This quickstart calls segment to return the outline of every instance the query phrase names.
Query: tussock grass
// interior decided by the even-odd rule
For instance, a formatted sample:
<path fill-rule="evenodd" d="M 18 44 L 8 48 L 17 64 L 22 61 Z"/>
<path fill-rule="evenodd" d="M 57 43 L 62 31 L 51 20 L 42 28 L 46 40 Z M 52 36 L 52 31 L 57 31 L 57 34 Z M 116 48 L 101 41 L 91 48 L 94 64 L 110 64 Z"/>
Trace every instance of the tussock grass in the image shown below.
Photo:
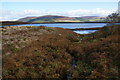
<path fill-rule="evenodd" d="M 1 28 L 5 30 L 6 31 L 3 31 L 3 60 L 3 78 L 47 78 L 45 79 L 54 78 L 67 79 L 67 75 L 71 75 L 71 79 L 76 78 L 90 78 L 88 79 L 99 78 L 104 79 L 119 78 L 119 71 L 118 73 L 119 68 L 118 67 L 120 64 L 119 60 L 120 56 L 119 47 L 120 49 L 119 43 L 119 39 L 120 31 L 119 33 L 120 26 L 118 25 L 114 25 L 116 26 L 107 26 L 94 33 L 86 35 L 80 35 L 73 32 L 72 31 L 61 28 L 51 28 L 43 26 L 37 27 L 31 27 L 7 28 Z M 76 66 L 74 71 L 72 68 L 72 57 L 75 57 L 76 61 Z"/>

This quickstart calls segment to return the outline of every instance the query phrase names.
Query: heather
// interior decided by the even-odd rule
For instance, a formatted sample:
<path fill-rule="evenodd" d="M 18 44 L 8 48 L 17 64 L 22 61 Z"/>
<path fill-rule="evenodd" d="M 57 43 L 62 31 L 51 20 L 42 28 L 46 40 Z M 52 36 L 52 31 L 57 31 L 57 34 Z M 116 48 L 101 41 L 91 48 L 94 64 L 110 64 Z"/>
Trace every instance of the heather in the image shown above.
<path fill-rule="evenodd" d="M 21 27 L 16 26 L 6 27 L 0 28 L 2 31 L 2 42 L 3 48 L 2 46 L 3 58 L 3 78 L 44 78 L 48 79 L 52 78 L 69 79 L 79 78 L 80 79 L 86 78 L 93 79 L 113 79 L 111 78 L 119 79 L 119 67 L 120 63 L 119 60 L 120 56 L 119 47 L 120 49 L 119 40 L 119 33 L 120 25 L 115 25 L 111 26 L 106 26 L 102 28 L 96 32 L 91 34 L 86 34 L 82 35 L 75 33 L 70 30 L 65 29 L 61 28 L 54 28 L 42 26 L 37 27 L 31 26 L 19 26 Z"/>

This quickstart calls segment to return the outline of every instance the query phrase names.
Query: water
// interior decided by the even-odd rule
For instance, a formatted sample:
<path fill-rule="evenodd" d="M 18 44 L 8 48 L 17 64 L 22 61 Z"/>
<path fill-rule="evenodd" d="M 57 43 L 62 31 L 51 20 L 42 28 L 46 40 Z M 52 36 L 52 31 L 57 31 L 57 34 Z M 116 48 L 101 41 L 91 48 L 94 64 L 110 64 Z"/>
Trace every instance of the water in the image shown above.
<path fill-rule="evenodd" d="M 98 30 L 74 30 L 76 31 L 72 31 L 77 33 L 80 34 L 87 34 L 92 33 Z"/>
<path fill-rule="evenodd" d="M 41 26 L 54 27 L 58 27 L 68 29 L 82 28 L 91 28 L 102 27 L 106 25 L 106 23 L 42 23 L 38 24 L 26 24 L 12 25 L 8 25 L 11 26 Z M 79 30 L 75 31 L 73 31 L 79 34 L 86 34 L 91 33 L 97 31 L 95 30 L 84 30 L 78 31 Z M 7 27 L 5 26 L 4 26 L 2 27 Z"/>

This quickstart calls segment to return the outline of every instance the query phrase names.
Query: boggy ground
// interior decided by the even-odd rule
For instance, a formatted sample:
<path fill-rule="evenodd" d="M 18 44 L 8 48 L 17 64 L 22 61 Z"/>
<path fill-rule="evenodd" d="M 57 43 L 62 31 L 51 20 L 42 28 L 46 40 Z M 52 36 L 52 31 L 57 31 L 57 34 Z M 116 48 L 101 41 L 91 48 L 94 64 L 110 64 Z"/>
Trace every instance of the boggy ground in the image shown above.
<path fill-rule="evenodd" d="M 94 79 L 111 79 L 115 78 L 118 79 L 119 77 L 119 69 L 120 61 L 119 63 L 120 54 L 119 50 L 120 46 L 120 42 L 119 38 L 120 32 L 119 33 L 120 28 L 119 24 L 114 26 L 107 26 L 94 33 L 85 35 L 80 35 L 73 32 L 69 30 L 66 30 L 62 28 L 52 28 L 43 26 L 37 27 L 32 26 L 24 27 L 23 26 L 19 27 L 7 27 L 1 28 L 2 32 L 2 38 L 3 66 L 3 78 L 39 78 L 44 79 L 44 78 L 48 79 L 52 78 L 69 79 L 79 78 L 81 80 L 85 78 Z M 74 57 L 76 62 L 74 63 L 76 64 L 75 69 L 73 69 L 72 64 L 72 58 Z"/>

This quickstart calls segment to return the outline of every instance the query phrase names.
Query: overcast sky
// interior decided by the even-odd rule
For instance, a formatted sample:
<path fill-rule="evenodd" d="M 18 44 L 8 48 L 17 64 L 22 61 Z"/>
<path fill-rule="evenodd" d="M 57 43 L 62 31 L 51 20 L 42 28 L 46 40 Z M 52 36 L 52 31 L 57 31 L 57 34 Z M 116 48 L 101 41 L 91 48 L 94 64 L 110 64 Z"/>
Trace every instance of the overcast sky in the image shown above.
<path fill-rule="evenodd" d="M 58 15 L 74 17 L 87 16 L 106 16 L 116 11 L 117 11 L 118 6 L 118 2 L 114 0 L 115 1 L 110 0 L 109 2 L 104 2 L 105 0 L 102 2 L 92 2 L 94 1 L 88 2 L 81 2 L 83 1 L 79 2 L 35 2 L 37 1 L 32 2 L 28 1 L 30 2 L 24 2 L 25 0 L 22 2 L 14 2 L 14 0 L 10 2 L 9 0 L 9 2 L 4 0 L 2 3 L 2 4 L 0 12 L 2 16 L 1 15 L 0 20 L 16 20 L 20 18 L 32 16 L 36 16 L 51 15 Z"/>

